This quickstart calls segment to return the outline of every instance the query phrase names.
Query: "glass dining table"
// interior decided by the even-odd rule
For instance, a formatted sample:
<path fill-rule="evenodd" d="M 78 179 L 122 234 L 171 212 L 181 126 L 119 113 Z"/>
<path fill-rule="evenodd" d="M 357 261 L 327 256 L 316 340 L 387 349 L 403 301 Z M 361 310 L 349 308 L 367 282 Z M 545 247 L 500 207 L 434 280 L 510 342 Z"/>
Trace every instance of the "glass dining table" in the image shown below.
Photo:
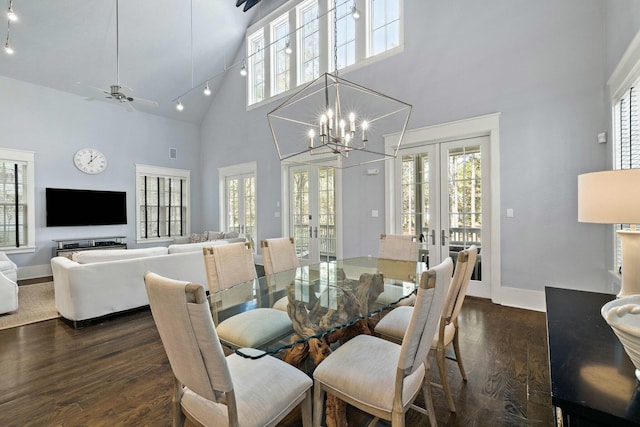
<path fill-rule="evenodd" d="M 425 268 L 426 263 L 393 260 L 370 257 L 359 257 L 308 265 L 261 277 L 251 281 L 239 284 L 209 296 L 214 322 L 217 324 L 239 313 L 260 308 L 285 309 L 292 321 L 292 328 L 288 334 L 277 338 L 255 348 L 237 348 L 223 342 L 225 346 L 241 356 L 253 359 L 280 353 L 279 358 L 299 367 L 307 355 L 311 355 L 318 364 L 327 352 L 327 347 L 336 342 L 344 342 L 354 335 L 373 332 L 371 318 L 397 304 L 409 303 L 413 297 L 420 275 Z"/>

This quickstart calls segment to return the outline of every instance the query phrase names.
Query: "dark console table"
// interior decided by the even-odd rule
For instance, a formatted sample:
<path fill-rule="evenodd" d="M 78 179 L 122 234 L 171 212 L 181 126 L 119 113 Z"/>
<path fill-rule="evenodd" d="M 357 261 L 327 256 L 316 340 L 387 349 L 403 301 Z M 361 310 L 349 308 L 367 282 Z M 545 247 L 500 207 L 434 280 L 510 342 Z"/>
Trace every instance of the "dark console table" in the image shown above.
<path fill-rule="evenodd" d="M 68 239 L 54 240 L 57 246 L 53 248 L 53 256 L 63 256 L 71 259 L 73 252 L 100 249 L 127 249 L 127 245 L 124 242 L 125 236 L 108 236 L 106 237 L 94 237 L 78 239 Z"/>
<path fill-rule="evenodd" d="M 566 427 L 619 426 L 640 426 L 640 390 L 634 375 L 634 367 L 619 341 L 600 313 L 601 308 L 605 303 L 614 299 L 615 295 L 546 287 L 547 327 L 552 389 L 552 402 L 556 409 L 556 417 L 557 425 Z"/>

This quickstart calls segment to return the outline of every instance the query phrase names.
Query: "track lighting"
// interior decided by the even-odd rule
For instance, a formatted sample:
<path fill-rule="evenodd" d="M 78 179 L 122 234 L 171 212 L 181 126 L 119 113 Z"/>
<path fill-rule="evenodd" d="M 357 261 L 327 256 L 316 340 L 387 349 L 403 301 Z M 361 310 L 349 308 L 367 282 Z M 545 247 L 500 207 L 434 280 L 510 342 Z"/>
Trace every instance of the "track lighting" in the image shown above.
<path fill-rule="evenodd" d="M 183 104 L 182 104 L 180 99 L 179 99 L 176 105 L 176 110 L 179 111 L 183 111 L 184 109 L 184 108 Z"/>
<path fill-rule="evenodd" d="M 358 20 L 360 17 L 360 15 L 358 9 L 356 8 L 355 1 L 351 9 L 352 16 L 354 20 Z"/>
<path fill-rule="evenodd" d="M 204 90 L 203 92 L 205 96 L 209 96 L 211 95 L 211 91 L 209 87 L 208 80 L 205 85 Z"/>
<path fill-rule="evenodd" d="M 10 55 L 12 55 L 14 52 L 13 48 L 9 45 L 8 40 L 5 44 L 4 48 L 6 53 Z"/>
<path fill-rule="evenodd" d="M 289 55 L 293 52 L 291 47 L 290 44 L 289 40 L 286 41 L 285 49 L 285 53 L 288 55 Z"/>
<path fill-rule="evenodd" d="M 18 18 L 14 11 L 13 10 L 12 6 L 13 2 L 13 0 L 10 0 L 9 5 L 8 11 L 7 12 L 7 16 L 8 20 L 14 22 L 18 20 Z"/>
<path fill-rule="evenodd" d="M 246 62 L 245 64 L 244 60 L 240 71 L 240 75 L 244 77 L 247 76 Z"/>

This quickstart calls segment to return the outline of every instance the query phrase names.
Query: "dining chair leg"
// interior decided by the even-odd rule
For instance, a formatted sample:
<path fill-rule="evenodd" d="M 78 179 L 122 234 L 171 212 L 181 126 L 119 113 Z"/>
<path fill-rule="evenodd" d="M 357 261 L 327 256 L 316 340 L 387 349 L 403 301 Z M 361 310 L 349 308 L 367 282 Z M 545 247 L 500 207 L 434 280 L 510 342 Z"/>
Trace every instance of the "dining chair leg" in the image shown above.
<path fill-rule="evenodd" d="M 307 389 L 305 400 L 301 404 L 301 413 L 302 423 L 303 427 L 312 427 L 312 396 L 311 389 Z"/>
<path fill-rule="evenodd" d="M 435 411 L 433 403 L 431 384 L 429 380 L 431 376 L 431 372 L 429 364 L 426 364 L 426 371 L 425 378 L 422 384 L 423 397 L 425 402 L 425 406 L 430 423 L 431 427 L 437 427 L 437 421 L 435 415 Z"/>
<path fill-rule="evenodd" d="M 453 345 L 457 363 L 462 377 L 465 382 L 467 381 L 467 378 L 465 370 L 463 364 L 460 352 L 458 329 L 457 327 L 456 327 L 453 339 Z"/>
<path fill-rule="evenodd" d="M 437 363 L 441 379 L 443 390 L 448 402 L 449 407 L 451 412 L 456 412 L 454 403 L 451 394 L 447 378 L 447 375 L 445 363 L 445 349 L 440 344 L 437 349 L 436 356 Z"/>
<path fill-rule="evenodd" d="M 314 388 L 313 414 L 313 427 L 321 427 L 321 423 L 324 410 L 324 399 L 325 393 L 318 381 L 315 381 Z"/>

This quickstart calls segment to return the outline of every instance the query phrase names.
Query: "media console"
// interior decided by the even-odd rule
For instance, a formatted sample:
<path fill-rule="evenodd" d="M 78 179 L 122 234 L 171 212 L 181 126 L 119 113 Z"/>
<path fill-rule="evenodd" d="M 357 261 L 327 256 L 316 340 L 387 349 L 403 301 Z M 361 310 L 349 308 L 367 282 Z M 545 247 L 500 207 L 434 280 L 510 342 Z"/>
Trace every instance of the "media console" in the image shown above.
<path fill-rule="evenodd" d="M 53 256 L 65 256 L 63 257 L 71 258 L 73 252 L 100 249 L 127 249 L 127 244 L 123 242 L 126 236 L 107 236 L 105 237 L 95 237 L 76 239 L 60 239 L 52 240 L 57 244 L 53 249 Z"/>

